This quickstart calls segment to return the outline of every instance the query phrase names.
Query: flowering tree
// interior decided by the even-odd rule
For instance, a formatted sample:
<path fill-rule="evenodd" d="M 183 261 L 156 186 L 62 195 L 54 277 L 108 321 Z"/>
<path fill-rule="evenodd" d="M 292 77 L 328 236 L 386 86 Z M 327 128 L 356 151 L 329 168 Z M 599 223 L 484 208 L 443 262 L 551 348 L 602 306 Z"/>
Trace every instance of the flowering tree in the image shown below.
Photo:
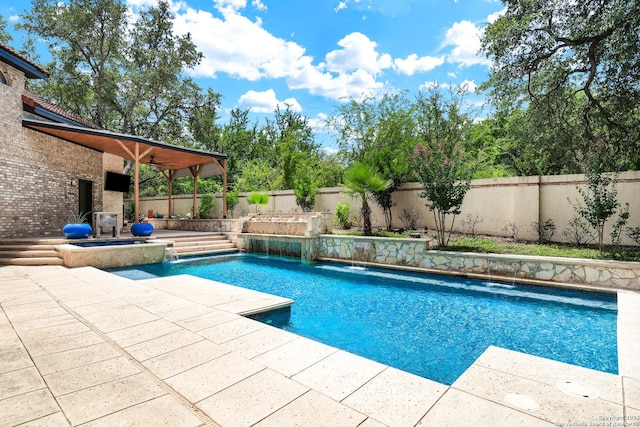
<path fill-rule="evenodd" d="M 419 195 L 427 200 L 426 206 L 434 215 L 438 237 L 439 246 L 445 247 L 448 243 L 455 220 L 455 216 L 459 214 L 462 202 L 469 188 L 473 170 L 471 161 L 462 149 L 462 142 L 468 139 L 472 121 L 468 113 L 469 109 L 465 104 L 463 87 L 446 93 L 436 87 L 427 93 L 418 95 L 417 103 L 419 136 L 422 141 L 415 146 L 413 158 L 414 169 L 425 190 Z M 451 224 L 447 233 L 446 220 L 451 215 Z"/>
<path fill-rule="evenodd" d="M 417 173 L 424 189 L 419 196 L 427 200 L 426 205 L 429 210 L 433 212 L 438 236 L 438 243 L 442 248 L 448 244 L 456 216 L 461 213 L 460 209 L 465 196 L 470 188 L 471 173 L 462 153 L 456 144 L 449 144 L 434 142 L 427 146 L 418 143 L 414 151 L 414 159 Z M 447 231 L 446 222 L 448 215 L 452 215 L 451 225 Z"/>

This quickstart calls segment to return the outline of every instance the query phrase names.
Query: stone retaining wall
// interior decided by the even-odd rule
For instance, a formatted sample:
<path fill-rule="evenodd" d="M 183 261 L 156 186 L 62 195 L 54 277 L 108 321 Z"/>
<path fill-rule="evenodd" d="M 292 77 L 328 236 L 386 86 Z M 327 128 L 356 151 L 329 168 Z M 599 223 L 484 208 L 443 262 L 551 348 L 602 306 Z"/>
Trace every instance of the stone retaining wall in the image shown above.
<path fill-rule="evenodd" d="M 528 280 L 553 282 L 605 288 L 615 288 L 640 290 L 640 263 L 563 258 L 521 256 L 451 252 L 429 250 L 429 241 L 422 239 L 397 239 L 368 237 L 323 235 L 318 238 L 315 248 L 315 259 L 336 259 L 358 263 L 375 263 L 384 265 L 412 267 L 463 275 L 480 275 L 507 281 Z"/>

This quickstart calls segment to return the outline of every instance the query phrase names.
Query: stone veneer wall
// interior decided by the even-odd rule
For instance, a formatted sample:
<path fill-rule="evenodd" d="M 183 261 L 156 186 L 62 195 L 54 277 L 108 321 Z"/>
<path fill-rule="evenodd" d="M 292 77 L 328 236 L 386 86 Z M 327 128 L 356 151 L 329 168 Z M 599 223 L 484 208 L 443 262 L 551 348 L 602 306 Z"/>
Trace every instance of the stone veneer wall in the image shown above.
<path fill-rule="evenodd" d="M 62 236 L 62 228 L 68 221 L 70 216 L 77 214 L 79 192 L 78 179 L 91 181 L 93 189 L 93 211 L 105 211 L 103 200 L 103 154 L 36 131 L 22 127 L 23 104 L 22 100 L 25 78 L 23 73 L 0 61 L 0 69 L 9 80 L 9 84 L 0 84 L 0 168 L 0 238 Z M 120 194 L 119 203 L 113 202 L 105 208 L 119 212 L 122 208 L 122 195 Z M 120 159 L 120 171 L 122 171 L 122 159 Z"/>
<path fill-rule="evenodd" d="M 240 219 L 242 233 L 260 234 L 281 235 L 313 237 L 330 232 L 333 226 L 333 215 L 329 213 L 310 212 L 308 213 L 288 213 L 266 214 L 254 214 Z"/>
<path fill-rule="evenodd" d="M 125 245 L 82 247 L 71 244 L 58 245 L 56 249 L 60 255 L 66 267 L 71 268 L 90 266 L 101 269 L 139 265 L 160 263 L 164 260 L 167 242 L 148 242 L 142 243 Z"/>
<path fill-rule="evenodd" d="M 562 258 L 519 256 L 433 251 L 428 250 L 429 242 L 423 239 L 393 239 L 385 238 L 323 235 L 318 238 L 315 247 L 315 259 L 337 259 L 359 263 L 375 263 L 393 266 L 403 266 L 427 269 L 438 272 L 467 275 L 482 275 L 508 281 L 520 279 L 592 286 L 606 288 L 616 288 L 640 290 L 640 263 Z"/>
<path fill-rule="evenodd" d="M 147 219 L 146 221 L 154 226 L 154 229 L 163 230 L 193 231 L 204 232 L 240 232 L 240 221 L 237 219 Z"/>

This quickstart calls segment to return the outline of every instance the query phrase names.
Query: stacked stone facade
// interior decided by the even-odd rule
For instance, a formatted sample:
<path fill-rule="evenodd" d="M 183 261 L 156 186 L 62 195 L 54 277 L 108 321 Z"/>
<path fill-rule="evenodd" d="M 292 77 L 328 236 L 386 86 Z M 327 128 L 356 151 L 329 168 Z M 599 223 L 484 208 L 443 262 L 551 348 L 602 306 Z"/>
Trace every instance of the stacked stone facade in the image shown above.
<path fill-rule="evenodd" d="M 62 236 L 62 228 L 72 216 L 78 213 L 79 199 L 79 179 L 92 182 L 93 211 L 104 211 L 103 200 L 104 154 L 22 126 L 23 106 L 22 98 L 25 80 L 25 74 L 0 61 L 0 70 L 7 78 L 9 84 L 0 84 L 0 159 L 0 238 Z M 117 209 L 121 209 L 123 195 L 119 194 L 119 205 Z M 119 163 L 111 159 L 107 162 L 112 165 Z M 115 199 L 108 204 L 118 205 Z M 121 172 L 122 162 L 121 158 L 119 162 Z"/>

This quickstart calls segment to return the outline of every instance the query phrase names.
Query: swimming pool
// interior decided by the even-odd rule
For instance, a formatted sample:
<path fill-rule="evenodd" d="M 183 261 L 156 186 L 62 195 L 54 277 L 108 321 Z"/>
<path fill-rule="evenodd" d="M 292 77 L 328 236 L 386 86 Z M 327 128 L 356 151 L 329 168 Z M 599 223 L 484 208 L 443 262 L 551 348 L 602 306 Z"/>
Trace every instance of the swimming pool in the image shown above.
<path fill-rule="evenodd" d="M 298 260 L 243 254 L 109 270 L 133 279 L 182 274 L 189 274 L 286 297 L 296 301 L 289 311 L 262 316 L 259 320 L 374 360 L 446 384 L 452 384 L 488 346 L 492 345 L 612 373 L 617 373 L 616 296 L 555 289 L 511 285 L 459 278 L 367 268 L 363 270 L 332 263 L 303 264 Z"/>

